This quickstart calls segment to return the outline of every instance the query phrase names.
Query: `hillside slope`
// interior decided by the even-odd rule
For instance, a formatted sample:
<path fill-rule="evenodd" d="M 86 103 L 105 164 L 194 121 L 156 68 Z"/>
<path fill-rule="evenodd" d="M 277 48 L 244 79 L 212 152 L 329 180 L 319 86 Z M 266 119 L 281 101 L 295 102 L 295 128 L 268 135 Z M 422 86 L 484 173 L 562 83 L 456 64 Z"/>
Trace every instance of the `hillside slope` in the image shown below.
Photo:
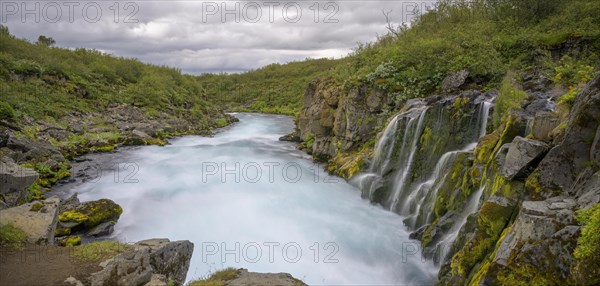
<path fill-rule="evenodd" d="M 166 144 L 163 139 L 182 134 L 210 134 L 212 129 L 224 126 L 235 120 L 207 99 L 195 77 L 181 74 L 177 69 L 148 65 L 132 59 L 117 58 L 94 50 L 53 48 L 41 43 L 35 44 L 13 37 L 5 27 L 0 27 L 0 140 L 0 157 L 32 169 L 40 174 L 40 178 L 29 189 L 29 193 L 3 194 L 1 202 L 9 206 L 36 198 L 41 198 L 45 189 L 60 179 L 70 175 L 67 160 L 86 152 L 102 152 L 111 151 L 119 145 Z"/>

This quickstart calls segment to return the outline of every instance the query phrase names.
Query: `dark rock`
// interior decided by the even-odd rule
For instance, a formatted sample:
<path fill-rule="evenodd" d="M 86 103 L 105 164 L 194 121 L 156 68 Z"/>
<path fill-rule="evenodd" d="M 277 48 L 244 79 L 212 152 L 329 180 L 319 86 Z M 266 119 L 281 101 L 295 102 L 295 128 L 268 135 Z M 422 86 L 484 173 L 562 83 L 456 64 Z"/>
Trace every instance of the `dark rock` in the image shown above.
<path fill-rule="evenodd" d="M 514 139 L 510 146 L 504 163 L 501 168 L 501 174 L 511 180 L 528 175 L 539 162 L 548 149 L 548 145 L 545 143 L 517 136 Z"/>
<path fill-rule="evenodd" d="M 594 144 L 600 121 L 600 76 L 590 81 L 578 96 L 570 112 L 566 129 L 564 135 L 556 147 L 550 150 L 550 151 L 541 162 L 538 169 L 540 186 L 544 189 L 547 196 L 562 191 L 568 191 L 575 182 L 580 173 L 593 158 L 598 158 L 598 144 Z"/>
<path fill-rule="evenodd" d="M 5 204 L 9 207 L 14 206 L 20 201 L 27 197 L 27 188 L 37 180 L 39 176 L 38 173 L 31 169 L 22 167 L 16 164 L 10 158 L 4 157 L 0 157 L 0 194 L 4 199 Z"/>
<path fill-rule="evenodd" d="M 464 69 L 457 72 L 451 73 L 447 75 L 444 79 L 441 84 L 442 89 L 445 90 L 450 90 L 458 88 L 464 84 L 469 74 L 469 70 Z"/>
<path fill-rule="evenodd" d="M 109 221 L 100 224 L 92 228 L 92 229 L 85 234 L 88 236 L 97 237 L 110 235 L 114 230 L 115 221 Z"/>
<path fill-rule="evenodd" d="M 533 120 L 531 128 L 531 133 L 533 137 L 539 140 L 546 141 L 550 141 L 553 139 L 551 135 L 553 131 L 559 124 L 559 118 L 552 113 L 542 112 L 536 114 Z"/>
<path fill-rule="evenodd" d="M 537 99 L 532 101 L 526 106 L 525 111 L 531 114 L 536 114 L 539 112 L 554 112 L 556 109 L 556 103 L 548 99 Z"/>
<path fill-rule="evenodd" d="M 68 198 L 62 201 L 61 202 L 59 210 L 60 213 L 62 213 L 69 210 L 73 210 L 78 206 L 80 205 L 80 202 L 78 198 L 78 195 L 79 194 L 75 193 Z"/>
<path fill-rule="evenodd" d="M 416 230 L 414 232 L 410 233 L 409 238 L 412 239 L 421 240 L 423 235 L 425 231 L 430 225 L 428 224 L 422 226 Z"/>
<path fill-rule="evenodd" d="M 279 141 L 282 141 L 293 142 L 297 143 L 301 142 L 300 138 L 297 131 L 293 131 L 292 133 L 285 135 L 279 138 Z"/>
<path fill-rule="evenodd" d="M 7 130 L 5 129 L 0 129 L 0 148 L 2 147 L 6 147 L 9 138 L 9 134 Z"/>

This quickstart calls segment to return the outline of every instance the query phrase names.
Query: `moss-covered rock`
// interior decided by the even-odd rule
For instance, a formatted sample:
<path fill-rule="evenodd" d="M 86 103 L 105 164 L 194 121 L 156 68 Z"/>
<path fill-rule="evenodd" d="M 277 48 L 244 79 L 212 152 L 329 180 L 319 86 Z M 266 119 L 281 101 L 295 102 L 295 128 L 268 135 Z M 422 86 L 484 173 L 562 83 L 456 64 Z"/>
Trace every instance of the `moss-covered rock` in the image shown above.
<path fill-rule="evenodd" d="M 78 231 L 87 231 L 104 222 L 117 221 L 124 210 L 117 204 L 114 201 L 106 199 L 101 199 L 101 200 L 86 202 L 79 205 L 73 209 L 64 211 L 59 214 L 59 225 L 57 232 L 63 235 Z"/>
<path fill-rule="evenodd" d="M 59 241 L 59 245 L 61 246 L 70 247 L 76 246 L 81 244 L 81 240 L 80 236 L 69 236 L 65 238 L 64 238 Z"/>

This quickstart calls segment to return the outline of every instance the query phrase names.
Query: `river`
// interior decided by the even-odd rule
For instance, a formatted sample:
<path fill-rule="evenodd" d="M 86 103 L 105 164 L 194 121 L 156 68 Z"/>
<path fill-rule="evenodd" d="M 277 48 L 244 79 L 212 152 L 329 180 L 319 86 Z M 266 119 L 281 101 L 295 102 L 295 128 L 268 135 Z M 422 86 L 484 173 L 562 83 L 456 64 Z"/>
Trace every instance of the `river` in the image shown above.
<path fill-rule="evenodd" d="M 225 128 L 213 137 L 187 136 L 174 139 L 165 147 L 149 146 L 119 149 L 116 153 L 93 155 L 87 157 L 105 158 L 101 173 L 92 181 L 62 185 L 59 189 L 65 195 L 77 192 L 81 201 L 109 198 L 123 206 L 124 210 L 112 236 L 119 241 L 130 242 L 151 238 L 168 238 L 172 240 L 191 240 L 195 246 L 187 280 L 205 277 L 211 272 L 227 267 L 246 268 L 254 272 L 287 272 L 311 285 L 431 285 L 437 269 L 421 257 L 418 242 L 409 239 L 401 217 L 361 198 L 359 190 L 342 179 L 327 174 L 292 143 L 278 141 L 279 137 L 293 130 L 292 118 L 284 116 L 238 113 L 240 122 Z"/>

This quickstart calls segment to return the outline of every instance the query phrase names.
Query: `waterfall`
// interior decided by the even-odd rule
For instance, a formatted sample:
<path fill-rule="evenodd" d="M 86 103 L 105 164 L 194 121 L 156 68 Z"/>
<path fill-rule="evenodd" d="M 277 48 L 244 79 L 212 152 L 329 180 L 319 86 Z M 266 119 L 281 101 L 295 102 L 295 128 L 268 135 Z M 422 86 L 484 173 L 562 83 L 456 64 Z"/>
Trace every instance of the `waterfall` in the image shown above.
<path fill-rule="evenodd" d="M 479 202 L 483 193 L 485 186 L 481 186 L 475 193 L 470 196 L 468 203 L 456 222 L 455 222 L 450 230 L 436 243 L 435 248 L 436 255 L 437 261 L 434 261 L 438 264 L 446 260 L 450 252 L 450 248 L 454 242 L 458 235 L 460 231 L 466 223 L 469 216 L 474 213 L 478 210 Z"/>
<path fill-rule="evenodd" d="M 399 154 L 405 154 L 406 147 L 410 148 L 409 149 L 408 157 L 400 161 L 402 164 L 395 181 L 393 189 L 394 190 L 390 207 L 390 211 L 395 211 L 399 201 L 407 179 L 412 170 L 412 166 L 417 148 L 417 144 L 419 141 L 423 128 L 423 124 L 426 114 L 427 108 L 422 108 L 419 113 L 417 125 L 413 128 L 415 118 L 411 118 L 407 126 L 403 139 L 402 147 Z M 410 146 L 406 145 L 410 142 Z"/>
<path fill-rule="evenodd" d="M 391 191 L 387 199 L 389 210 L 398 213 L 405 218 L 404 223 L 408 229 L 415 229 L 431 223 L 435 218 L 434 210 L 437 197 L 458 155 L 465 152 L 473 152 L 478 142 L 486 133 L 492 102 L 482 101 L 478 105 L 472 125 L 474 129 L 472 137 L 460 149 L 447 151 L 438 160 L 427 179 L 419 181 L 413 181 L 412 175 L 417 154 L 421 154 L 419 150 L 419 140 L 426 126 L 434 130 L 438 130 L 445 120 L 442 108 L 429 117 L 436 116 L 425 124 L 428 107 L 417 107 L 394 117 L 385 128 L 375 147 L 374 156 L 368 168 L 367 172 L 357 176 L 351 181 L 362 190 L 364 198 L 373 199 L 374 192 L 385 184 L 391 184 Z M 439 263 L 447 258 L 447 247 L 452 245 L 471 214 L 477 211 L 484 189 L 483 185 L 469 196 L 462 211 L 456 215 L 452 225 L 434 245 L 435 255 L 434 262 Z M 393 179 L 388 178 L 388 174 L 393 174 Z M 387 181 L 384 182 L 384 175 Z"/>
<path fill-rule="evenodd" d="M 396 140 L 395 139 L 398 127 L 398 123 L 401 116 L 397 114 L 386 127 L 381 137 L 375 145 L 375 154 L 366 173 L 356 176 L 351 183 L 353 183 L 362 190 L 363 196 L 371 200 L 375 189 L 381 185 L 381 177 L 387 169 L 390 161 L 391 154 L 395 145 Z"/>
<path fill-rule="evenodd" d="M 428 178 L 422 181 L 412 182 L 412 176 L 416 155 L 419 151 L 419 141 L 425 127 L 425 123 L 428 107 L 417 107 L 394 117 L 385 128 L 375 147 L 375 153 L 367 172 L 357 176 L 352 180 L 362 191 L 365 198 L 373 199 L 374 192 L 384 184 L 383 178 L 396 168 L 391 184 L 391 193 L 387 199 L 388 206 L 390 211 L 396 212 L 405 217 L 404 223 L 408 229 L 414 229 L 430 223 L 434 220 L 434 212 L 435 204 L 438 193 L 442 187 L 458 154 L 465 152 L 473 152 L 479 139 L 485 136 L 492 102 L 483 101 L 477 106 L 476 119 L 472 124 L 475 129 L 472 139 L 460 149 L 448 151 L 440 157 Z M 470 195 L 463 211 L 458 217 L 448 232 L 441 238 L 435 247 L 451 244 L 456 238 L 460 230 L 464 225 L 468 216 L 477 210 L 483 189 L 482 187 Z M 427 121 L 428 127 L 438 131 L 444 119 L 441 107 L 437 113 L 432 115 L 438 117 Z"/>

